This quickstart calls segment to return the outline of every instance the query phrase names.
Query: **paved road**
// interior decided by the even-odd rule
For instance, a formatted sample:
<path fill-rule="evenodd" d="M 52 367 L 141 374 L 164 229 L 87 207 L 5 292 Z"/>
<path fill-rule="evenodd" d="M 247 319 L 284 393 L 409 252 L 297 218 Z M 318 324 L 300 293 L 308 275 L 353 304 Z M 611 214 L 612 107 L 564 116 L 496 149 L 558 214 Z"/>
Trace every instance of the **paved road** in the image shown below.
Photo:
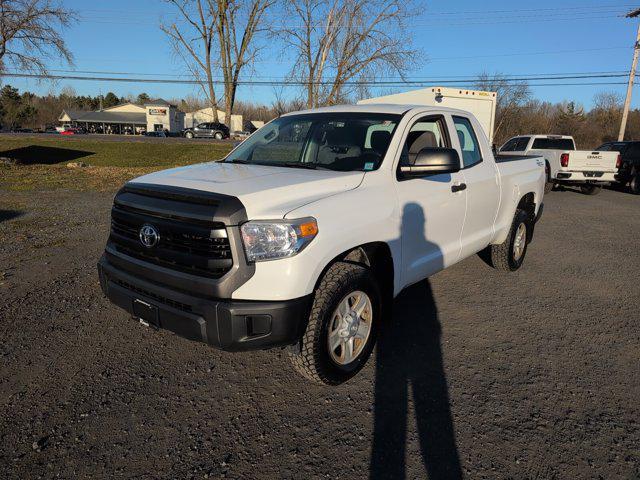
<path fill-rule="evenodd" d="M 151 137 L 139 135 L 117 135 L 95 134 L 61 135 L 57 133 L 14 133 L 0 132 L 0 138 L 13 138 L 20 139 L 24 138 L 47 139 L 57 139 L 72 142 L 85 140 L 109 142 L 130 142 L 163 143 L 232 143 L 237 143 L 237 140 L 232 139 L 218 140 L 210 138 L 199 138 L 189 139 L 182 137 Z"/>
<path fill-rule="evenodd" d="M 291 372 L 286 356 L 280 350 L 230 355 L 140 326 L 105 301 L 100 294 L 94 266 L 107 236 L 110 195 L 93 193 L 0 193 L 0 478 L 102 478 L 115 475 L 127 478 L 426 478 L 455 478 L 457 472 L 474 479 L 577 478 L 634 479 L 640 477 L 640 296 L 639 275 L 640 197 L 608 190 L 595 198 L 564 190 L 547 195 L 545 213 L 522 270 L 510 276 L 492 271 L 475 256 L 402 294 L 396 302 L 393 319 L 384 338 L 387 354 L 373 360 L 353 381 L 336 389 L 311 385 Z"/>

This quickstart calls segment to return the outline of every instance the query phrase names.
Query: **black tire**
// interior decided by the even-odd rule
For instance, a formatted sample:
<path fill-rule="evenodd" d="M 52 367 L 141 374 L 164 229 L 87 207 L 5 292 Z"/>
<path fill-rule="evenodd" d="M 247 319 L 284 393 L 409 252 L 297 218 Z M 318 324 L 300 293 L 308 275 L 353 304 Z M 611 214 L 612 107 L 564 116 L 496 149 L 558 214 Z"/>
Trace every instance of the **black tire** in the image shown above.
<path fill-rule="evenodd" d="M 629 185 L 629 189 L 631 193 L 636 195 L 640 195 L 640 172 L 638 172 L 632 177 L 630 182 Z"/>
<path fill-rule="evenodd" d="M 194 134 L 191 132 L 186 132 L 185 134 L 185 138 L 189 139 L 193 139 L 194 138 Z"/>
<path fill-rule="evenodd" d="M 544 190 L 544 194 L 548 193 L 552 191 L 555 185 L 551 178 L 550 173 L 550 167 L 548 162 L 545 162 L 546 184 L 545 182 Z"/>
<path fill-rule="evenodd" d="M 583 194 L 588 195 L 596 195 L 600 193 L 602 189 L 602 187 L 598 185 L 590 184 L 582 184 L 580 188 Z"/>
<path fill-rule="evenodd" d="M 217 132 L 214 134 L 214 138 L 217 140 L 221 140 L 225 137 L 224 136 L 221 132 Z"/>
<path fill-rule="evenodd" d="M 337 385 L 345 382 L 351 378 L 364 366 L 374 347 L 381 315 L 381 296 L 379 287 L 374 277 L 369 269 L 361 265 L 344 262 L 337 262 L 328 269 L 315 292 L 307 327 L 300 341 L 289 349 L 289 356 L 295 369 L 306 378 L 325 385 Z M 330 322 L 337 307 L 346 296 L 355 291 L 362 291 L 370 297 L 372 309 L 372 320 L 369 336 L 361 352 L 350 364 L 340 365 L 331 358 L 327 340 Z"/>
<path fill-rule="evenodd" d="M 505 271 L 516 271 L 521 267 L 525 257 L 529 241 L 531 239 L 533 226 L 531 220 L 531 216 L 525 211 L 521 209 L 517 209 L 507 238 L 502 244 L 489 246 L 489 257 L 491 266 L 498 270 Z M 526 229 L 524 250 L 518 259 L 516 257 L 514 250 L 516 235 L 521 224 L 524 224 Z"/>

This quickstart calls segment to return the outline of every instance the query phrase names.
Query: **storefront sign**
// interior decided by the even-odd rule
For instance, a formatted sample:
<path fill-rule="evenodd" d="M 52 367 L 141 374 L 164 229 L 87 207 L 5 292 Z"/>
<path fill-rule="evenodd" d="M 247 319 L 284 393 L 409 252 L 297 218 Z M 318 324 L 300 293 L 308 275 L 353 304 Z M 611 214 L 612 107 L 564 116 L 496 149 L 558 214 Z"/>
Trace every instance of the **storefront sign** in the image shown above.
<path fill-rule="evenodd" d="M 167 111 L 165 108 L 150 108 L 149 111 L 149 115 L 162 115 L 162 116 L 166 115 Z"/>

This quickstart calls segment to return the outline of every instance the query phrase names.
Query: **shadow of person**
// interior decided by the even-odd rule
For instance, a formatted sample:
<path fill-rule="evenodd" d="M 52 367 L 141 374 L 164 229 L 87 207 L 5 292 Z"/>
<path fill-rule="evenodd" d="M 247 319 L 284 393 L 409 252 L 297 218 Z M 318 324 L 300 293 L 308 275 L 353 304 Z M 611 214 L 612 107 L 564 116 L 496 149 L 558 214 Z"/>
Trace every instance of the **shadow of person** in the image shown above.
<path fill-rule="evenodd" d="M 403 479 L 407 473 L 405 463 L 409 402 L 409 391 L 412 396 L 422 459 L 430 480 L 463 478 L 456 444 L 441 346 L 441 332 L 437 309 L 429 281 L 425 280 L 406 289 L 398 296 L 383 323 L 376 351 L 375 399 L 374 412 L 374 435 L 370 466 L 370 479 Z M 411 243 L 416 246 L 415 238 L 421 238 L 424 243 L 422 252 L 439 251 L 437 246 L 424 237 L 424 214 L 421 207 L 411 203 L 404 209 L 402 235 L 416 235 Z M 407 218 L 410 211 L 413 217 Z"/>

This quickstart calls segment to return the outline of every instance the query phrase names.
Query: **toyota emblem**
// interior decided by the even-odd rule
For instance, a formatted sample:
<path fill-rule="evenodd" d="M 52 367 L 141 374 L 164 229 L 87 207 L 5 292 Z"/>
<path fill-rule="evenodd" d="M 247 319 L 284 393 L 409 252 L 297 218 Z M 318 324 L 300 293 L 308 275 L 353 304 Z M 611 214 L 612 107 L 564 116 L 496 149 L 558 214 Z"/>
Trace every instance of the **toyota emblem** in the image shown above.
<path fill-rule="evenodd" d="M 145 224 L 140 228 L 139 233 L 139 238 L 142 245 L 148 248 L 154 247 L 160 241 L 160 236 L 157 230 L 153 225 Z"/>

